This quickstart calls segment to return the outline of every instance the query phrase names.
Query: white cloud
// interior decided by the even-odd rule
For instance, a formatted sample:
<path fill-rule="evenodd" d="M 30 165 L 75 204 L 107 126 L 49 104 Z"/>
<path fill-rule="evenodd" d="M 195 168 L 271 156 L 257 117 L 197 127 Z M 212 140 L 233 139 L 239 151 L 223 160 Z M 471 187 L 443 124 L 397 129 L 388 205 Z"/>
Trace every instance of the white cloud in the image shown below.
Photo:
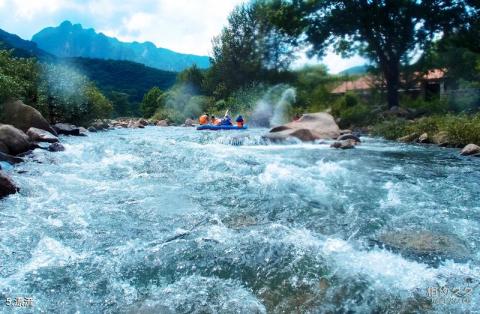
<path fill-rule="evenodd" d="M 32 1 L 12 0 L 5 3 L 12 5 L 14 8 L 14 16 L 19 19 L 25 19 L 30 20 L 34 18 L 40 14 L 49 14 L 53 13 L 61 8 L 67 4 L 61 0 L 52 0 Z"/>

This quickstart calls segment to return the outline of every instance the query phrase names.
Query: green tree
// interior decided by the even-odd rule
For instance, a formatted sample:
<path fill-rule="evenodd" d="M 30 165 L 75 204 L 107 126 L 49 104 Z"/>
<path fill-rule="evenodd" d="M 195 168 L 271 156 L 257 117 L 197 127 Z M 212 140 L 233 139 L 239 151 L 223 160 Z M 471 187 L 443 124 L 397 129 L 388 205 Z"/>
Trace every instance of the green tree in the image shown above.
<path fill-rule="evenodd" d="M 203 71 L 201 70 L 195 64 L 190 67 L 184 70 L 178 74 L 177 79 L 177 84 L 184 84 L 189 89 L 191 94 L 196 95 L 203 94 L 203 90 L 204 80 L 205 77 Z"/>
<path fill-rule="evenodd" d="M 228 19 L 228 25 L 222 30 L 221 34 L 213 39 L 213 57 L 211 61 L 211 67 L 207 74 L 206 86 L 217 99 L 225 98 L 232 92 L 253 82 L 259 82 L 275 80 L 277 73 L 287 69 L 292 59 L 292 38 L 278 31 L 266 19 L 266 7 L 260 1 L 253 1 L 247 4 L 241 4 L 234 9 Z"/>
<path fill-rule="evenodd" d="M 159 107 L 162 105 L 161 100 L 161 96 L 163 95 L 163 91 L 158 88 L 159 87 L 154 87 L 148 91 L 144 96 L 144 97 L 140 106 L 142 113 L 145 118 L 149 118 L 152 117 Z"/>
<path fill-rule="evenodd" d="M 295 0 L 265 0 L 271 12 L 270 21 L 285 33 L 300 39 L 311 47 L 310 55 L 323 55 L 328 47 L 333 45 L 337 52 L 347 55 L 358 53 L 376 63 L 382 72 L 386 82 L 387 92 L 387 100 L 390 107 L 397 106 L 399 102 L 398 90 L 400 85 L 400 75 L 401 63 L 406 64 L 413 53 L 424 49 L 442 32 L 447 33 L 455 27 L 466 23 L 465 17 L 470 14 L 463 0 L 380 0 L 376 1 L 362 0 L 311 0 L 307 1 Z"/>
<path fill-rule="evenodd" d="M 29 59 L 17 58 L 13 56 L 11 51 L 4 50 L 0 50 L 0 104 L 11 98 L 20 99 L 27 103 L 34 103 L 37 99 L 37 91 L 39 75 L 38 65 L 35 59 Z"/>

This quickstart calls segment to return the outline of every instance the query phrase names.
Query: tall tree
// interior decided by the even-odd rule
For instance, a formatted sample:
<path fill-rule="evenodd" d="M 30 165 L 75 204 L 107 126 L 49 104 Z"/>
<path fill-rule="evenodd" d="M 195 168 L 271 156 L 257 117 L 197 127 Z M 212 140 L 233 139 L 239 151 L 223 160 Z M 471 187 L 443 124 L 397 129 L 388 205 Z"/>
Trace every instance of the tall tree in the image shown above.
<path fill-rule="evenodd" d="M 148 91 L 144 96 L 143 100 L 140 106 L 141 108 L 142 113 L 145 118 L 151 118 L 155 112 L 161 105 L 161 96 L 163 95 L 163 91 L 159 88 L 158 87 L 154 87 Z"/>
<path fill-rule="evenodd" d="M 293 47 L 290 43 L 293 38 L 278 31 L 266 18 L 267 14 L 265 6 L 259 1 L 254 0 L 249 3 L 239 5 L 233 10 L 228 19 L 228 25 L 222 30 L 221 34 L 213 39 L 213 53 L 211 70 L 207 73 L 207 89 L 215 89 L 214 94 L 217 98 L 224 98 L 232 92 L 253 82 L 265 81 L 276 72 L 287 69 L 292 59 L 292 51 Z"/>
<path fill-rule="evenodd" d="M 399 102 L 400 71 L 402 62 L 407 64 L 412 55 L 426 48 L 436 37 L 458 27 L 465 22 L 469 12 L 464 1 L 460 0 L 309 0 L 264 0 L 271 11 L 271 21 L 285 33 L 302 39 L 302 42 L 310 46 L 310 54 L 322 56 L 329 47 L 333 46 L 335 50 L 345 56 L 357 53 L 368 58 L 377 64 L 385 78 L 387 90 L 387 99 L 389 107 L 397 106 Z"/>

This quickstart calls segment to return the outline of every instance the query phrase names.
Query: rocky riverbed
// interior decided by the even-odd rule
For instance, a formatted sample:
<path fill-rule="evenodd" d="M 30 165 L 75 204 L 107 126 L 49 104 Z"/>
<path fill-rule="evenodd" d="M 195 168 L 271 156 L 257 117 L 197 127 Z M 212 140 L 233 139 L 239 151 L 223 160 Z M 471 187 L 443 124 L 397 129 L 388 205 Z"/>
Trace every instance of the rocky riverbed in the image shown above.
<path fill-rule="evenodd" d="M 117 128 L 108 132 L 90 132 L 87 137 L 59 136 L 65 151 L 54 153 L 37 148 L 8 173 L 20 191 L 0 201 L 1 232 L 0 253 L 4 257 L 0 275 L 0 292 L 4 298 L 21 296 L 34 298 L 35 310 L 41 312 L 115 313 L 120 312 L 253 312 L 416 312 L 469 312 L 480 307 L 479 295 L 480 263 L 479 249 L 480 219 L 478 158 L 460 156 L 456 149 L 404 144 L 363 137 L 353 150 L 332 150 L 333 140 L 306 142 L 293 138 L 279 144 L 272 143 L 263 136 L 270 130 L 253 128 L 247 132 L 197 132 L 193 128 L 147 126 L 139 129 Z M 442 288 L 447 294 L 431 294 Z"/>

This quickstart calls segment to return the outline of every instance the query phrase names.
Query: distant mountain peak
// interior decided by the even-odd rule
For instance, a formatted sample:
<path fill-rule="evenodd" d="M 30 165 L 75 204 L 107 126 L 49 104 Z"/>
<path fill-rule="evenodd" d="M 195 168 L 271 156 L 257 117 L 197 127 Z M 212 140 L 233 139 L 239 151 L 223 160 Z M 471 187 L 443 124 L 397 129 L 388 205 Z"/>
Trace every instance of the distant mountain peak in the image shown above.
<path fill-rule="evenodd" d="M 38 47 L 50 53 L 59 57 L 81 57 L 132 61 L 163 70 L 173 71 L 178 72 L 195 64 L 200 68 L 208 68 L 211 62 L 207 56 L 199 56 L 195 55 L 178 53 L 168 49 L 158 47 L 153 43 L 149 41 L 141 43 L 137 42 L 127 43 L 106 35 L 102 33 L 98 33 L 92 28 L 85 29 L 81 24 L 73 24 L 70 20 L 66 20 L 56 27 L 49 27 L 42 30 L 32 37 L 32 41 L 36 43 Z"/>

